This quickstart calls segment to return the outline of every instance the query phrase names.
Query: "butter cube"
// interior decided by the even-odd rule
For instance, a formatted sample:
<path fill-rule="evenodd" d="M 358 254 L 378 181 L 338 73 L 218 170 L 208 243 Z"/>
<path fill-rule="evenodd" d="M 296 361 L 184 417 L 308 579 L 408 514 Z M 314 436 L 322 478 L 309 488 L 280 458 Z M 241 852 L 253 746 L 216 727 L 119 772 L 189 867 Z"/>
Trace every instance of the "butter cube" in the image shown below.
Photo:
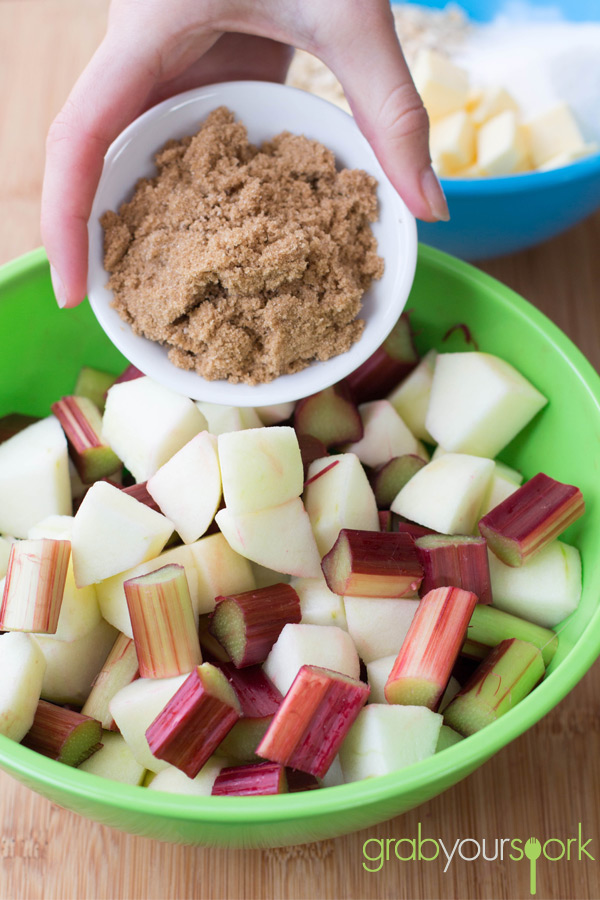
<path fill-rule="evenodd" d="M 571 151 L 566 151 L 555 156 L 538 168 L 542 171 L 563 167 L 575 162 L 587 156 L 600 152 L 600 147 L 597 143 L 593 142 L 581 145 L 578 149 Z"/>
<path fill-rule="evenodd" d="M 475 156 L 475 131 L 467 111 L 460 110 L 434 122 L 431 127 L 430 134 L 430 148 L 435 167 L 440 175 L 452 175 L 458 170 L 470 165 L 473 161 Z"/>
<path fill-rule="evenodd" d="M 524 124 L 528 135 L 532 162 L 535 167 L 539 167 L 560 154 L 578 152 L 585 144 L 582 134 L 567 103 L 562 102 Z"/>
<path fill-rule="evenodd" d="M 452 63 L 444 56 L 432 50 L 424 50 L 419 54 L 412 71 L 413 79 L 429 115 L 433 119 L 437 119 L 464 108 L 469 92 L 468 76 L 466 72 Z"/>
<path fill-rule="evenodd" d="M 500 86 L 486 86 L 481 92 L 478 100 L 473 107 L 472 112 L 472 120 L 475 125 L 481 125 L 498 114 L 507 110 L 511 110 L 516 113 L 519 109 L 518 105 L 510 93 Z"/>
<path fill-rule="evenodd" d="M 492 118 L 481 126 L 477 136 L 477 163 L 482 174 L 486 176 L 502 176 L 527 171 L 529 167 L 529 158 L 527 140 L 523 127 L 519 122 L 515 113 L 511 110 L 506 110 Z"/>

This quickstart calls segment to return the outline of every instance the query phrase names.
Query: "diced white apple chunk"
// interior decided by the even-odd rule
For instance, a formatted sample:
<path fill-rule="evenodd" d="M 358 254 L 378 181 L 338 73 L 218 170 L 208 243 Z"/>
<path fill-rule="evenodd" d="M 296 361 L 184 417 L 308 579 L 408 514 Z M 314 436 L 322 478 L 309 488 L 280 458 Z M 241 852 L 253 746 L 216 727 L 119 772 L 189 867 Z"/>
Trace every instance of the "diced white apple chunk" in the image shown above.
<path fill-rule="evenodd" d="M 415 474 L 400 491 L 391 505 L 391 510 L 410 520 L 444 534 L 472 534 L 480 508 L 494 471 L 494 460 L 457 453 L 446 453 L 426 465 Z"/>
<path fill-rule="evenodd" d="M 131 751 L 122 736 L 116 732 L 103 731 L 102 738 L 102 748 L 96 752 L 89 758 L 79 765 L 79 769 L 98 776 L 131 785 L 139 785 L 143 782 L 146 770 L 136 761 Z"/>
<path fill-rule="evenodd" d="M 30 528 L 49 515 L 71 515 L 72 506 L 68 462 L 67 440 L 59 423 L 55 416 L 49 416 L 27 427 L 0 444 L 0 532 L 19 538 L 25 538 Z"/>
<path fill-rule="evenodd" d="M 175 529 L 185 543 L 190 543 L 203 536 L 213 520 L 221 499 L 221 479 L 217 448 L 217 438 L 206 430 L 196 435 L 176 453 L 149 478 L 146 485 L 148 492 L 158 505 L 162 513 L 173 522 Z"/>
<path fill-rule="evenodd" d="M 192 400 L 174 392 L 145 376 L 113 385 L 108 391 L 102 425 L 102 436 L 138 482 L 146 481 L 196 434 L 207 429 L 207 421 Z"/>
<path fill-rule="evenodd" d="M 397 656 L 397 652 L 390 655 L 376 659 L 366 663 L 367 675 L 368 683 L 371 691 L 367 703 L 387 704 L 384 691 L 387 680 L 391 672 Z"/>
<path fill-rule="evenodd" d="M 251 565 L 247 559 L 234 551 L 220 532 L 202 538 L 188 546 L 196 568 L 198 578 L 197 599 L 193 603 L 195 611 L 200 615 L 214 611 L 215 606 L 215 597 L 221 595 L 225 596 L 252 590 L 257 587 Z"/>
<path fill-rule="evenodd" d="M 339 758 L 339 753 L 334 759 L 329 768 L 323 777 L 319 779 L 322 787 L 335 787 L 344 783 L 343 775 Z"/>
<path fill-rule="evenodd" d="M 61 704 L 83 705 L 89 694 L 94 679 L 101 669 L 116 639 L 118 632 L 108 623 L 102 619 L 95 628 L 76 640 L 70 641 L 57 640 L 54 636 L 43 635 L 35 636 L 46 661 L 46 668 L 44 676 L 41 695 L 43 699 Z"/>
<path fill-rule="evenodd" d="M 362 709 L 343 742 L 339 755 L 345 783 L 380 775 L 389 774 L 435 754 L 439 733 L 443 720 L 442 716 L 423 706 L 410 706 L 375 704 L 369 704 Z"/>
<path fill-rule="evenodd" d="M 501 464 L 496 463 L 495 468 L 483 501 L 482 506 L 478 515 L 477 521 L 502 502 L 509 496 L 517 491 L 519 487 L 519 483 L 515 481 L 511 475 L 507 476 L 504 469 L 509 467 L 501 467 Z M 476 525 L 476 533 L 479 534 L 478 530 Z"/>
<path fill-rule="evenodd" d="M 346 615 L 342 597 L 333 593 L 328 587 L 324 578 L 319 578 L 293 578 L 290 583 L 299 596 L 301 611 L 301 623 L 316 625 L 335 625 L 347 631 Z"/>
<path fill-rule="evenodd" d="M 304 665 L 316 665 L 358 679 L 360 674 L 360 662 L 354 643 L 347 632 L 336 626 L 325 626 L 301 624 L 286 624 L 263 665 L 264 671 L 283 695 L 287 693 L 299 670 Z"/>
<path fill-rule="evenodd" d="M 379 658 L 398 653 L 407 633 L 419 603 L 419 600 L 387 598 L 351 597 L 345 596 L 344 601 L 348 631 L 353 640 L 360 658 L 367 663 Z"/>
<path fill-rule="evenodd" d="M 422 444 L 417 440 L 391 403 L 387 400 L 378 400 L 362 404 L 358 407 L 364 430 L 361 440 L 346 446 L 345 450 L 356 455 L 364 464 L 373 467 L 379 466 L 398 456 L 412 454 L 427 460 L 428 456 Z"/>
<path fill-rule="evenodd" d="M 235 515 L 227 508 L 218 512 L 216 518 L 218 526 L 233 550 L 243 556 L 266 567 L 288 574 L 303 577 L 317 577 L 321 574 L 320 557 L 307 513 L 301 500 L 295 498 L 281 505 L 250 513 Z"/>
<path fill-rule="evenodd" d="M 170 765 L 158 773 L 149 785 L 149 789 L 163 792 L 196 796 L 211 796 L 214 783 L 221 770 L 233 763 L 223 757 L 211 756 L 194 779 L 188 777 L 182 770 Z"/>
<path fill-rule="evenodd" d="M 275 426 L 265 427 L 221 434 L 218 439 L 218 452 L 226 507 L 235 515 L 249 513 L 283 504 L 301 495 L 303 487 L 303 466 L 296 432 L 290 426 Z"/>
<path fill-rule="evenodd" d="M 102 616 L 116 628 L 121 631 L 129 637 L 133 637 L 131 622 L 123 585 L 126 580 L 153 572 L 164 566 L 173 564 L 180 565 L 184 567 L 192 604 L 196 617 L 198 616 L 199 598 L 199 579 L 193 555 L 189 549 L 192 545 L 179 545 L 164 551 L 157 556 L 151 559 L 104 580 L 95 586 L 99 604 Z"/>
<path fill-rule="evenodd" d="M 499 453 L 547 402 L 546 398 L 509 363 L 491 354 L 479 352 L 438 354 L 435 366 L 426 426 L 432 437 L 448 451 L 493 458 Z"/>
<path fill-rule="evenodd" d="M 173 531 L 173 524 L 168 519 L 107 482 L 99 481 L 92 485 L 83 500 L 74 519 L 72 535 L 72 556 L 76 583 L 80 587 L 98 582 L 158 555 Z"/>
<path fill-rule="evenodd" d="M 208 403 L 201 401 L 196 401 L 197 408 L 204 416 L 208 424 L 208 429 L 212 434 L 217 436 L 223 433 L 261 427 L 263 422 L 253 407 L 240 408 L 226 405 Z"/>
<path fill-rule="evenodd" d="M 380 531 L 377 506 L 372 488 L 358 457 L 352 452 L 324 457 L 314 461 L 310 464 L 304 495 L 306 508 L 321 556 L 325 555 L 333 546 L 342 528 L 376 531 Z"/>
<path fill-rule="evenodd" d="M 10 632 L 0 635 L 0 734 L 20 742 L 31 727 L 40 697 L 46 664 L 42 651 L 34 638 L 23 632 Z"/>
<path fill-rule="evenodd" d="M 421 360 L 415 369 L 392 391 L 387 398 L 414 436 L 419 439 L 434 443 L 425 425 L 426 415 L 428 409 L 437 351 L 432 348 Z"/>
<path fill-rule="evenodd" d="M 257 406 L 255 410 L 262 423 L 266 426 L 275 425 L 290 419 L 295 409 L 295 401 L 259 407 Z"/>
<path fill-rule="evenodd" d="M 155 757 L 151 752 L 145 734 L 150 725 L 183 683 L 189 677 L 188 674 L 165 679 L 154 679 L 140 678 L 130 683 L 114 696 L 109 705 L 110 712 L 118 728 L 138 763 L 146 769 L 157 773 L 168 767 L 168 763 Z"/>
<path fill-rule="evenodd" d="M 582 583 L 581 559 L 578 549 L 559 540 L 555 540 L 519 567 L 506 566 L 492 552 L 488 552 L 492 591 L 495 607 L 547 628 L 553 628 L 577 608 L 581 597 Z"/>
<path fill-rule="evenodd" d="M 291 579 L 291 575 L 278 572 L 254 562 L 250 562 L 250 566 L 255 580 L 256 588 L 260 588 L 282 583 L 289 583 Z"/>

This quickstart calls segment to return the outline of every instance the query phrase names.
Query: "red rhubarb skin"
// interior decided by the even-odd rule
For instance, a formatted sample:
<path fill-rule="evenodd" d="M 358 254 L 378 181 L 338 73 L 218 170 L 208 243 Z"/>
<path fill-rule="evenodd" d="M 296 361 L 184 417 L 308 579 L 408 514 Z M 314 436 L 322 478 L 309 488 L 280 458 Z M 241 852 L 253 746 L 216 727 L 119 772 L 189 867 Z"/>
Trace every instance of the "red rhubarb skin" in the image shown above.
<path fill-rule="evenodd" d="M 161 509 L 149 493 L 146 486 L 148 482 L 143 482 L 120 488 L 122 491 L 157 512 L 162 513 Z"/>
<path fill-rule="evenodd" d="M 244 651 L 238 659 L 233 659 L 234 664 L 239 668 L 260 664 L 265 661 L 272 647 L 286 624 L 298 624 L 301 620 L 301 609 L 298 594 L 289 584 L 281 583 L 235 595 L 215 597 L 216 607 L 210 618 L 209 630 L 215 637 L 214 622 L 218 616 L 221 604 L 235 604 L 241 613 L 245 630 L 245 642 Z"/>
<path fill-rule="evenodd" d="M 77 396 L 65 396 L 51 405 L 51 410 L 60 423 L 75 454 L 80 455 L 87 450 L 104 446 L 98 434 L 81 411 Z"/>
<path fill-rule="evenodd" d="M 479 531 L 486 539 L 492 550 L 505 564 L 515 567 L 521 565 L 535 553 L 544 548 L 585 513 L 585 504 L 580 488 L 559 482 L 542 473 L 538 473 L 481 519 L 479 523 Z"/>
<path fill-rule="evenodd" d="M 492 603 L 492 590 L 486 540 L 482 539 L 476 542 L 470 541 L 463 544 L 452 544 L 450 537 L 447 545 L 435 547 L 421 547 L 417 542 L 416 549 L 424 574 L 419 591 L 421 596 L 425 596 L 430 591 L 449 584 L 475 593 L 481 603 L 486 605 Z"/>
<path fill-rule="evenodd" d="M 238 699 L 244 718 L 261 718 L 274 715 L 278 710 L 283 700 L 283 696 L 259 665 L 240 669 L 231 664 L 218 662 L 216 664 L 221 670 L 232 686 Z"/>
<path fill-rule="evenodd" d="M 283 766 L 270 762 L 228 767 L 222 769 L 215 781 L 212 791 L 213 796 L 260 796 L 280 794 L 287 792 L 286 774 Z"/>
<path fill-rule="evenodd" d="M 465 639 L 469 622 L 478 599 L 474 593 L 455 587 L 441 587 L 429 592 L 421 600 L 385 686 L 385 695 L 388 703 L 396 702 L 395 686 L 405 679 L 424 681 L 437 686 L 435 694 L 427 705 L 432 710 L 436 710 L 443 695 L 454 665 Z"/>
<path fill-rule="evenodd" d="M 227 704 L 207 691 L 197 667 L 190 675 L 147 729 L 145 734 L 152 754 L 178 768 L 191 778 L 195 777 L 214 751 L 242 715 L 239 710 Z"/>
<path fill-rule="evenodd" d="M 321 565 L 329 589 L 338 595 L 399 598 L 418 589 L 423 576 L 423 569 L 418 559 L 412 536 L 401 532 L 376 532 L 351 529 L 342 529 L 332 549 L 323 557 Z"/>
<path fill-rule="evenodd" d="M 87 723 L 95 723 L 97 727 L 96 741 L 93 750 L 101 748 L 102 728 L 101 723 L 93 718 L 41 699 L 38 704 L 32 725 L 29 731 L 21 741 L 22 745 L 52 759 L 59 760 L 63 753 L 65 746 L 82 724 Z"/>
<path fill-rule="evenodd" d="M 294 412 L 294 427 L 298 436 L 309 434 L 316 437 L 324 443 L 327 448 L 361 440 L 364 430 L 362 420 L 352 396 L 345 381 L 342 381 L 317 393 L 301 399 L 297 402 Z M 340 417 L 343 422 L 343 428 L 336 433 L 329 428 L 324 429 L 332 435 L 331 440 L 322 440 L 328 436 L 324 433 L 319 423 L 315 424 L 316 417 L 321 423 L 335 421 Z"/>
<path fill-rule="evenodd" d="M 401 520 L 395 513 L 394 516 L 392 530 L 396 532 L 407 533 L 414 539 L 430 534 L 438 534 L 433 530 L 428 528 L 414 523 Z"/>
<path fill-rule="evenodd" d="M 369 686 L 362 681 L 344 678 L 337 673 L 319 667 L 304 665 L 300 669 L 263 739 L 257 749 L 257 755 L 318 777 L 323 777 L 333 761 L 348 731 L 366 702 L 370 692 Z"/>

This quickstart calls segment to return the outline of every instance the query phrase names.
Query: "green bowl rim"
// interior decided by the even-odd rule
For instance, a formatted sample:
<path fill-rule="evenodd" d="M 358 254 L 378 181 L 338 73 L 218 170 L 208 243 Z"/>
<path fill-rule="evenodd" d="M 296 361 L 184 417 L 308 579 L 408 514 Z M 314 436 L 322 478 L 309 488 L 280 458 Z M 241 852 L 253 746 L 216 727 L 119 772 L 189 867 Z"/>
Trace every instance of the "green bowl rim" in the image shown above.
<path fill-rule="evenodd" d="M 532 726 L 563 699 L 588 670 L 600 653 L 600 605 L 574 646 L 567 654 L 558 669 L 564 669 L 568 659 L 568 672 L 555 670 L 531 694 L 500 720 L 455 746 L 395 773 L 328 789 L 273 797 L 240 798 L 202 797 L 172 794 L 111 782 L 98 776 L 64 766 L 0 735 L 0 765 L 8 771 L 22 776 L 26 783 L 37 783 L 53 794 L 57 790 L 86 801 L 156 817 L 225 826 L 276 823 L 329 814 L 393 800 L 405 790 L 422 793 L 424 800 L 432 795 L 431 787 L 457 775 L 462 778 Z M 495 294 L 498 300 L 516 312 L 550 341 L 575 373 L 600 412 L 600 378 L 583 354 L 558 327 L 534 306 L 497 280 L 464 262 L 428 246 L 419 245 L 419 261 L 439 270 L 455 275 Z M 48 260 L 42 247 L 0 267 L 0 284 L 32 274 L 32 268 L 44 266 Z"/>

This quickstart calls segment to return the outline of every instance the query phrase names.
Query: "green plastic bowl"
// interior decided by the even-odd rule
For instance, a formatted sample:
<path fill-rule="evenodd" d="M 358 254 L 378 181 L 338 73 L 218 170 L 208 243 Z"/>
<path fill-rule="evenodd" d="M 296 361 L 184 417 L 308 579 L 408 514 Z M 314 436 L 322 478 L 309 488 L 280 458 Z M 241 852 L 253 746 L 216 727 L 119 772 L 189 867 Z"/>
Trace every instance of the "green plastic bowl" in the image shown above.
<path fill-rule="evenodd" d="M 584 592 L 580 606 L 561 626 L 559 649 L 545 679 L 530 696 L 496 723 L 438 755 L 391 775 L 324 790 L 265 798 L 196 798 L 160 793 L 118 784 L 59 764 L 0 736 L 0 766 L 27 786 L 60 805 L 102 823 L 133 833 L 166 841 L 246 847 L 281 846 L 329 838 L 378 823 L 413 808 L 457 783 L 546 714 L 573 688 L 600 653 L 600 567 L 597 563 L 600 523 L 600 379 L 585 358 L 556 326 L 514 292 L 468 265 L 432 249 L 421 246 L 415 284 L 409 303 L 422 348 L 462 349 L 460 331 L 444 342 L 446 330 L 460 322 L 467 323 L 480 348 L 497 354 L 512 363 L 551 400 L 547 408 L 502 452 L 502 459 L 530 476 L 540 470 L 581 487 L 587 503 L 587 514 L 565 534 L 565 539 L 579 546 L 583 561 Z M 59 311 L 53 301 L 47 261 L 40 249 L 0 269 L 0 330 L 5 336 L 0 362 L 1 382 L 0 415 L 13 411 L 45 415 L 54 399 L 71 391 L 82 363 L 119 373 L 126 363 L 101 330 L 87 304 L 71 311 Z"/>

